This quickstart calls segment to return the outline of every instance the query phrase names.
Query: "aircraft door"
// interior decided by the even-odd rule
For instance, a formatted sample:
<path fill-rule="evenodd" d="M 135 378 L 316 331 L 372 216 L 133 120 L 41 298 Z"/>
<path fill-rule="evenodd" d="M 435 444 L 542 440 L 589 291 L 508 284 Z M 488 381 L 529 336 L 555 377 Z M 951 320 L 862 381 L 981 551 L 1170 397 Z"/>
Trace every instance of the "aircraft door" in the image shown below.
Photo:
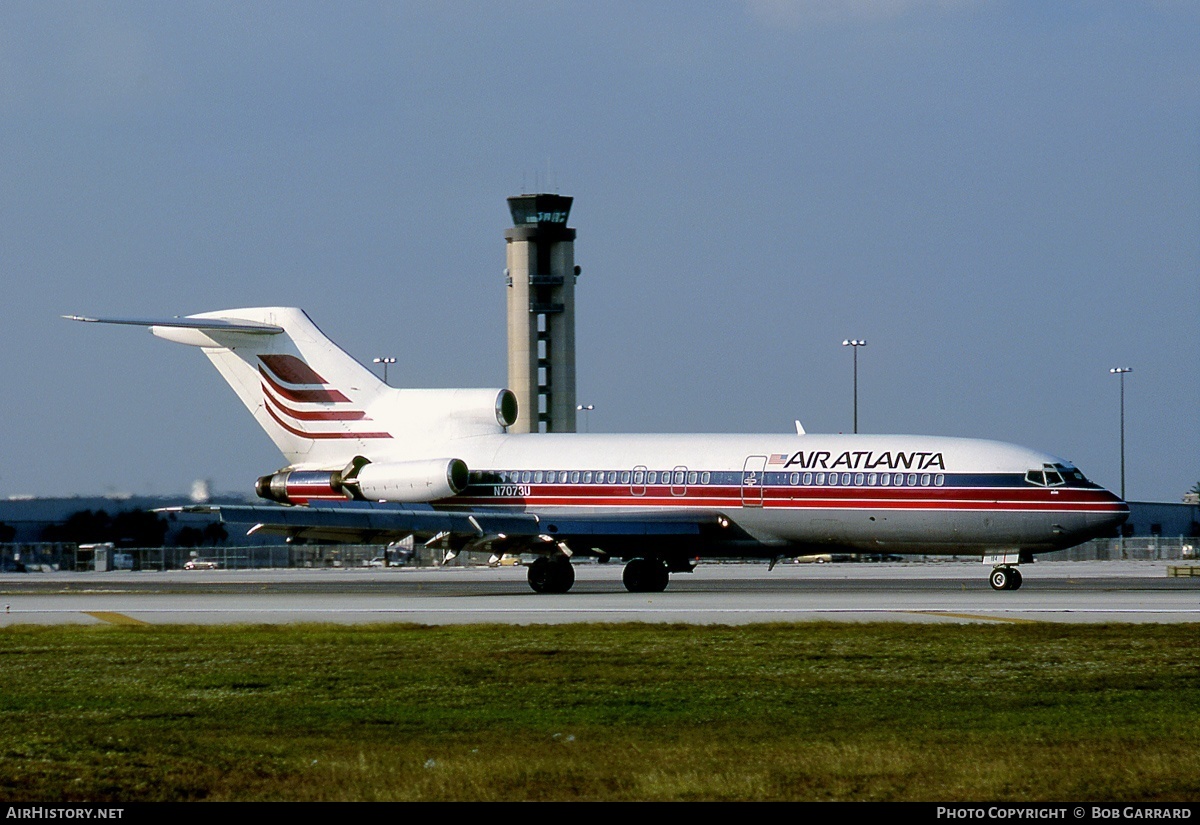
<path fill-rule="evenodd" d="M 741 491 L 742 507 L 762 507 L 764 498 L 766 456 L 749 456 L 745 461 L 742 478 Z"/>
<path fill-rule="evenodd" d="M 647 467 L 644 465 L 638 465 L 633 468 L 631 480 L 632 483 L 630 492 L 634 496 L 644 496 L 646 492 L 646 487 Z"/>
<path fill-rule="evenodd" d="M 671 474 L 671 495 L 676 496 L 685 496 L 687 492 L 687 470 L 686 466 L 679 465 L 674 468 Z"/>

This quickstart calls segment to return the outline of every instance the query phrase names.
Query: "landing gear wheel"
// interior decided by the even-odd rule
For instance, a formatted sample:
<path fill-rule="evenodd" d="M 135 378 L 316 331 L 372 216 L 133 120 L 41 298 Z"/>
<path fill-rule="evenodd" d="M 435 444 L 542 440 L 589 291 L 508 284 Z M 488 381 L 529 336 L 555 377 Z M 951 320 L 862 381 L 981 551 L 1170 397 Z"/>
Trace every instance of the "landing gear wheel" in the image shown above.
<path fill-rule="evenodd" d="M 528 572 L 528 582 L 531 588 L 537 593 L 560 594 L 568 592 L 573 585 L 575 578 L 573 567 L 567 559 L 553 559 L 542 557 L 534 561 L 530 566 Z"/>
<path fill-rule="evenodd" d="M 629 592 L 661 592 L 665 590 L 669 582 L 669 572 L 663 562 L 653 559 L 633 559 L 625 566 L 622 577 L 624 585 Z"/>
<path fill-rule="evenodd" d="M 1022 583 L 1022 578 L 1020 573 L 1017 569 L 1009 567 L 996 567 L 992 572 L 989 579 L 991 587 L 996 590 L 1014 590 L 1019 589 Z"/>

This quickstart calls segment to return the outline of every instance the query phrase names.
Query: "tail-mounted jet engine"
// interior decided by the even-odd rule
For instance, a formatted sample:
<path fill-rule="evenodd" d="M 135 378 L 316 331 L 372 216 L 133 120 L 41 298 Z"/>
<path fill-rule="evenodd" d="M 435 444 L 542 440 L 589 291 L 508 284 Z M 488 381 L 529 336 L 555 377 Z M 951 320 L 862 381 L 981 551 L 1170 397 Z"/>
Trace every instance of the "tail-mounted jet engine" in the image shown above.
<path fill-rule="evenodd" d="M 422 502 L 450 497 L 464 491 L 468 482 L 468 467 L 462 460 L 454 458 L 415 461 L 371 463 L 366 458 L 358 457 L 342 470 L 311 470 L 281 471 L 258 479 L 255 488 L 260 497 L 286 504 L 305 504 L 311 501 L 351 499 L 373 501 Z"/>
<path fill-rule="evenodd" d="M 262 498 L 285 504 L 306 504 L 311 501 L 330 500 L 347 500 L 353 498 L 352 493 L 344 487 L 344 471 L 310 470 L 301 471 L 282 471 L 259 478 L 255 485 L 256 494 Z"/>
<path fill-rule="evenodd" d="M 360 468 L 354 476 L 344 479 L 343 485 L 355 492 L 355 498 L 371 501 L 422 502 L 445 498 L 455 495 L 466 489 L 468 482 L 468 467 L 461 459 L 433 459 L 421 461 L 370 463 Z"/>

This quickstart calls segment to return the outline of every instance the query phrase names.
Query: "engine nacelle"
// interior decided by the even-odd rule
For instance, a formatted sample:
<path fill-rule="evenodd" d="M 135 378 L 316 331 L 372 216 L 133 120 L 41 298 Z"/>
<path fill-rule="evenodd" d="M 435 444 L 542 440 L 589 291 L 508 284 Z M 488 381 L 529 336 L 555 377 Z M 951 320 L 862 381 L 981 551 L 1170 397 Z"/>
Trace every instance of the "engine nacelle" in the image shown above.
<path fill-rule="evenodd" d="M 258 478 L 254 489 L 259 497 L 285 504 L 304 504 L 316 500 L 346 500 L 352 497 L 351 493 L 343 487 L 343 471 L 300 470 L 302 471 L 283 471 Z"/>
<path fill-rule="evenodd" d="M 370 501 L 415 502 L 425 502 L 450 497 L 464 491 L 468 482 L 468 467 L 461 459 L 432 459 L 427 460 L 400 462 L 370 463 L 361 467 L 353 477 L 344 479 L 342 483 L 355 493 L 355 497 Z"/>
<path fill-rule="evenodd" d="M 506 389 L 398 389 L 380 399 L 371 409 L 371 418 L 388 422 L 389 431 L 398 439 L 409 433 L 416 435 L 418 442 L 500 433 L 517 421 L 518 405 L 515 394 Z"/>

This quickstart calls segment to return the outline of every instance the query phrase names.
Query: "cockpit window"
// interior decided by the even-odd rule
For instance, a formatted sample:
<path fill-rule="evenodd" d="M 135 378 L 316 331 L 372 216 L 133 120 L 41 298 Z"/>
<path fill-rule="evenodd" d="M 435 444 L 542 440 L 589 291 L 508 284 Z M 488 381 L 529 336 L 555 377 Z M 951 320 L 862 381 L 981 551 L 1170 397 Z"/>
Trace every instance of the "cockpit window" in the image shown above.
<path fill-rule="evenodd" d="M 1044 464 L 1042 469 L 1026 471 L 1025 482 L 1036 485 L 1053 487 L 1064 485 L 1071 481 L 1084 481 L 1083 475 L 1073 468 L 1060 464 Z"/>
<path fill-rule="evenodd" d="M 1069 465 L 1059 464 L 1055 464 L 1054 469 L 1060 472 L 1066 483 L 1085 483 L 1087 480 L 1083 474 L 1076 468 Z"/>

